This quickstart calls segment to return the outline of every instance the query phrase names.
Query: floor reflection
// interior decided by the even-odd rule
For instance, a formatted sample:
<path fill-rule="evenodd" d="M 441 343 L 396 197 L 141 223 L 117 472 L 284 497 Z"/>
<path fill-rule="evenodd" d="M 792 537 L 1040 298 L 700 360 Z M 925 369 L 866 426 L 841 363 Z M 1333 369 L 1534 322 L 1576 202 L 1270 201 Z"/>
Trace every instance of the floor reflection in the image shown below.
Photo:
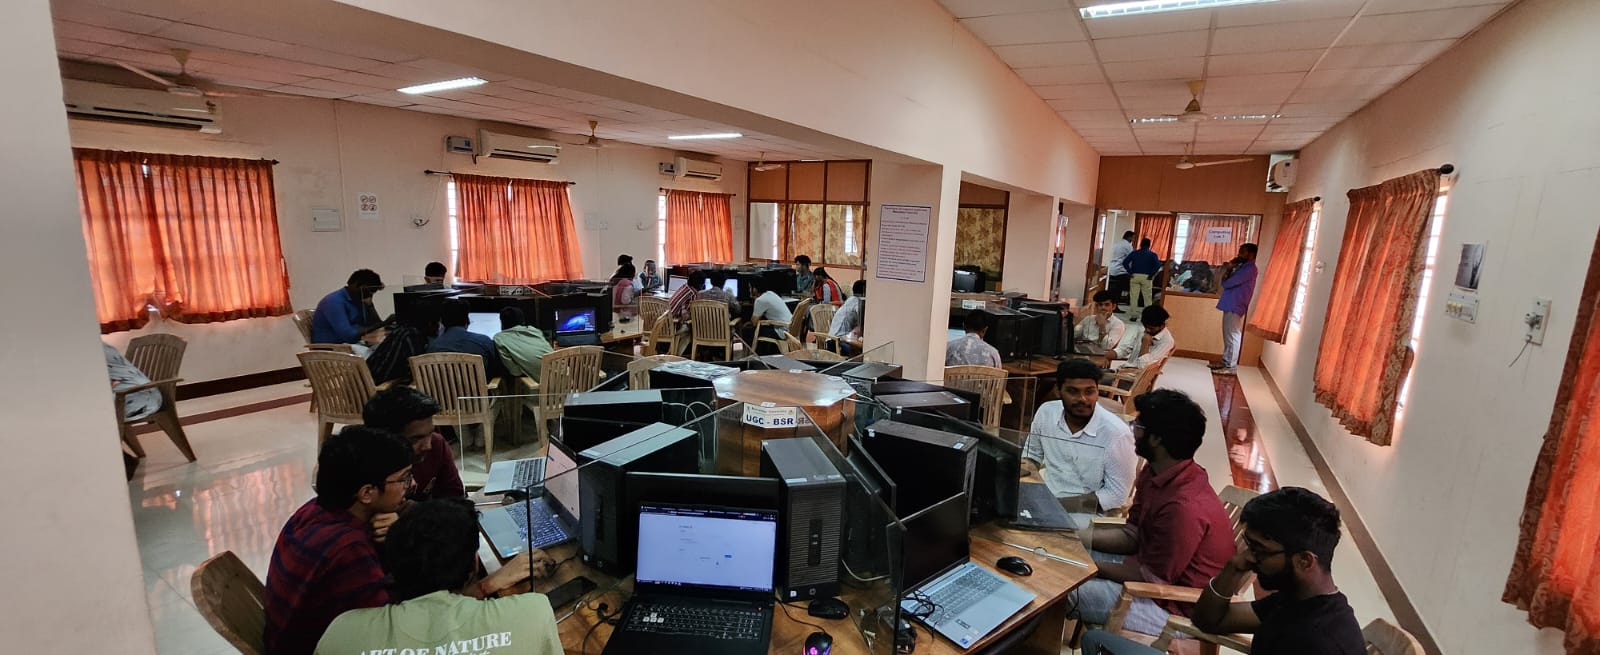
<path fill-rule="evenodd" d="M 1222 427 L 1227 443 L 1227 451 L 1235 486 L 1262 492 L 1278 489 L 1278 482 L 1273 474 L 1266 450 L 1258 434 L 1257 428 L 1242 386 L 1237 376 L 1212 375 L 1222 422 Z"/>

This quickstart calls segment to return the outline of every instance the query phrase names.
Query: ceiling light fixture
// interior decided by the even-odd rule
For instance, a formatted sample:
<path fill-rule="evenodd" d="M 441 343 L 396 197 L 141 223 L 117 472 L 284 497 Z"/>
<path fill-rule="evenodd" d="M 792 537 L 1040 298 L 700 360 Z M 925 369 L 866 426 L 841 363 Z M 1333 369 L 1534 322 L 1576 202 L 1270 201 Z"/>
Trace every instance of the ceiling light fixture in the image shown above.
<path fill-rule="evenodd" d="M 1226 115 L 1213 117 L 1214 120 L 1244 121 L 1265 120 L 1273 120 L 1281 117 L 1281 114 L 1242 114 L 1240 115 Z"/>
<path fill-rule="evenodd" d="M 1222 7 L 1238 5 L 1274 2 L 1279 0 L 1136 0 L 1103 4 L 1081 8 L 1079 13 L 1083 19 L 1090 19 L 1164 12 Z"/>
<path fill-rule="evenodd" d="M 1143 117 L 1131 119 L 1129 122 L 1134 125 L 1149 124 L 1176 123 L 1180 119 L 1175 116 L 1162 116 L 1160 117 Z"/>
<path fill-rule="evenodd" d="M 465 77 L 455 79 L 410 86 L 397 89 L 400 93 L 413 94 L 425 94 L 449 90 L 478 86 L 486 83 L 486 80 L 476 77 Z"/>
<path fill-rule="evenodd" d="M 743 134 L 735 132 L 729 132 L 727 133 L 713 133 L 690 135 L 670 135 L 666 137 L 670 140 L 697 140 L 728 139 L 741 138 Z"/>

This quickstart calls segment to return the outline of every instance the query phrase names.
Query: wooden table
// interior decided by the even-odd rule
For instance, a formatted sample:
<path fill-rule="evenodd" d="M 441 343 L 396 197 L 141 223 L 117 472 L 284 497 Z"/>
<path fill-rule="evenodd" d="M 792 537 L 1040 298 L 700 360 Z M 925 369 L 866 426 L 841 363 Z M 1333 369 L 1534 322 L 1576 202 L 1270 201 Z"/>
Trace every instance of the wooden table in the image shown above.
<path fill-rule="evenodd" d="M 847 452 L 846 440 L 849 431 L 854 425 L 854 403 L 846 400 L 856 395 L 855 390 L 840 378 L 809 372 L 778 370 L 751 370 L 718 378 L 713 382 L 719 399 L 743 402 L 757 405 L 770 402 L 775 407 L 795 407 L 805 412 L 818 430 L 825 434 L 841 453 Z M 810 435 L 809 428 L 795 429 L 774 429 L 743 425 L 741 430 L 718 430 L 719 452 L 737 452 L 742 454 L 739 463 L 719 455 L 719 472 L 724 475 L 759 476 L 760 444 L 763 439 Z"/>
<path fill-rule="evenodd" d="M 642 318 L 636 316 L 625 323 L 620 321 L 620 317 L 614 313 L 611 330 L 601 335 L 601 343 L 607 350 L 632 355 L 635 345 L 643 339 Z"/>
<path fill-rule="evenodd" d="M 1004 556 L 1019 556 L 1030 564 L 1034 573 L 1026 578 L 999 573 L 1036 596 L 1035 600 L 970 649 L 964 649 L 917 623 L 916 655 L 961 654 L 979 651 L 1036 618 L 1044 619 L 1030 639 L 1010 653 L 1059 655 L 1070 608 L 1066 595 L 1097 572 L 1082 545 L 1069 533 L 1010 530 L 986 524 L 972 530 L 971 560 L 994 571 L 993 563 Z M 557 619 L 572 611 L 559 625 L 560 638 L 566 653 L 600 653 L 614 628 L 598 622 L 595 609 L 603 601 L 613 613 L 619 611 L 631 590 L 631 581 L 613 586 L 614 579 L 586 570 L 577 559 L 561 567 L 550 579 L 541 581 L 534 587 L 542 592 L 583 573 L 601 585 L 579 608 L 557 608 Z M 802 621 L 825 627 L 834 639 L 833 655 L 870 655 L 870 651 L 851 619 L 825 620 L 809 616 L 804 608 L 791 606 L 786 614 L 783 607 L 774 607 L 769 653 L 791 655 L 801 652 L 805 639 L 816 630 Z M 1047 547 L 1051 553 L 1091 564 L 1086 568 L 1059 562 L 999 542 Z M 550 551 L 559 561 L 564 555 L 569 545 Z"/>

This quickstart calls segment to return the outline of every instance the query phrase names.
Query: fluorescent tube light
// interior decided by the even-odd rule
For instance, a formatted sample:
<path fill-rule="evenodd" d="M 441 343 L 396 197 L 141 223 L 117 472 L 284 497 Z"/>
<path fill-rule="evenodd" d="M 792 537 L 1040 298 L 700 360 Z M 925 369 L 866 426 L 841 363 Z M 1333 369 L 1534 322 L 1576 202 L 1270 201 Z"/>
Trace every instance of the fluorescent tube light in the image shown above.
<path fill-rule="evenodd" d="M 425 94 L 442 91 L 471 87 L 485 84 L 486 80 L 476 77 L 461 78 L 410 86 L 397 89 L 400 93 L 413 94 Z"/>
<path fill-rule="evenodd" d="M 700 140 L 741 138 L 743 133 L 732 132 L 727 133 L 714 133 L 690 135 L 670 135 L 666 138 L 670 140 Z"/>
<path fill-rule="evenodd" d="M 1129 122 L 1134 125 L 1147 124 L 1174 123 L 1179 121 L 1179 118 L 1174 116 L 1165 116 L 1161 117 L 1143 117 L 1131 119 Z"/>
<path fill-rule="evenodd" d="M 1241 115 L 1232 115 L 1214 116 L 1213 120 L 1243 121 L 1264 120 L 1270 120 L 1280 118 L 1281 114 L 1243 114 Z"/>
<path fill-rule="evenodd" d="M 1135 0 L 1103 4 L 1081 8 L 1079 13 L 1083 19 L 1090 19 L 1196 9 L 1201 9 L 1270 2 L 1275 2 L 1279 0 Z"/>

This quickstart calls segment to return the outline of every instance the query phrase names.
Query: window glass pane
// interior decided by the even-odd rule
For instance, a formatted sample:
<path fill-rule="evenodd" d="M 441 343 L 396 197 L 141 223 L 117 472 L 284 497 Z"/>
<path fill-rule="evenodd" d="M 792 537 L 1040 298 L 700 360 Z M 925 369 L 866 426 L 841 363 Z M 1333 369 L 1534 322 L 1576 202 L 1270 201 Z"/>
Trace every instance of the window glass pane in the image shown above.
<path fill-rule="evenodd" d="M 825 212 L 824 205 L 809 203 L 789 204 L 788 228 L 787 232 L 788 260 L 800 255 L 806 255 L 818 264 L 827 262 L 824 248 Z"/>
<path fill-rule="evenodd" d="M 824 262 L 835 265 L 861 266 L 862 262 L 859 245 L 861 242 L 863 221 L 856 218 L 864 215 L 864 206 L 856 205 L 826 205 L 825 210 L 825 241 Z"/>
<path fill-rule="evenodd" d="M 1000 278 L 1004 249 L 1004 239 L 1006 223 L 1006 210 L 997 208 L 960 207 L 958 211 L 956 250 L 954 260 L 955 265 L 977 265 L 992 279 Z"/>
<path fill-rule="evenodd" d="M 755 259 L 782 259 L 778 256 L 780 203 L 767 202 L 751 202 L 749 213 L 749 230 L 747 242 L 749 257 Z"/>

